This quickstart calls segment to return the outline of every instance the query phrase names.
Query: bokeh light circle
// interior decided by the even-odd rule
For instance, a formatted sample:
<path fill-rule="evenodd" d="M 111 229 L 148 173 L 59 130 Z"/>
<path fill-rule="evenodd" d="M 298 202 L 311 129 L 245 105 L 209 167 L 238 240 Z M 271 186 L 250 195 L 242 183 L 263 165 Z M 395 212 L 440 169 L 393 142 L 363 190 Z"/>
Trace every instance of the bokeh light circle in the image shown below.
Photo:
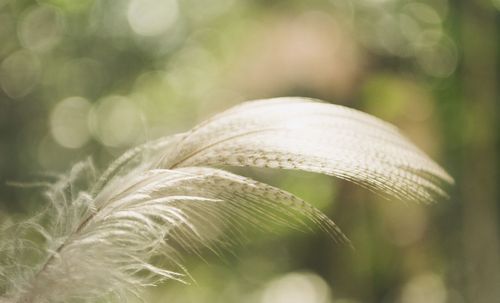
<path fill-rule="evenodd" d="M 127 16 L 129 23 L 134 32 L 140 35 L 147 36 L 155 36 L 160 35 L 168 31 L 172 27 L 174 26 L 178 18 L 179 12 L 178 4 L 176 0 L 132 0 L 129 4 Z"/>
<path fill-rule="evenodd" d="M 291 273 L 274 280 L 269 283 L 263 293 L 261 303 L 325 303 L 330 301 L 330 289 L 326 282 L 322 278 L 315 274 L 309 273 Z"/>
<path fill-rule="evenodd" d="M 86 144 L 90 138 L 90 134 L 87 124 L 87 120 L 91 105 L 89 101 L 81 97 L 69 97 L 59 102 L 53 110 L 50 119 L 50 131 L 55 141 L 62 146 L 68 148 L 79 148 Z"/>
<path fill-rule="evenodd" d="M 27 50 L 19 50 L 8 56 L 0 65 L 0 84 L 4 92 L 10 97 L 15 99 L 23 97 L 33 90 L 39 79 L 40 73 L 40 63 L 38 59 L 34 54 Z"/>
<path fill-rule="evenodd" d="M 122 96 L 109 96 L 100 101 L 96 106 L 92 108 L 89 118 L 89 124 L 91 131 L 95 137 L 105 145 L 111 147 L 119 147 L 134 144 L 142 128 L 142 117 L 140 109 L 129 98 Z"/>
<path fill-rule="evenodd" d="M 37 6 L 28 10 L 24 17 L 20 21 L 18 28 L 18 35 L 22 45 L 29 49 L 37 51 L 46 51 L 50 49 L 60 40 L 63 31 L 61 14 L 54 8 L 49 6 Z"/>

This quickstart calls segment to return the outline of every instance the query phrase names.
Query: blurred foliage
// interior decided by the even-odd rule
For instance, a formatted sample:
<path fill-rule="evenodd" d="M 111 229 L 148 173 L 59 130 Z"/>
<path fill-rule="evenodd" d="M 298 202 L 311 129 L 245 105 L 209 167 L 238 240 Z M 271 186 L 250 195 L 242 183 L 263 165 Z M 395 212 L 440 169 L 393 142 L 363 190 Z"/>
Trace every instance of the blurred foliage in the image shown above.
<path fill-rule="evenodd" d="M 499 0 L 322 0 L 298 1 L 186 0 L 141 0 L 119 1 L 89 0 L 0 0 L 0 219 L 2 224 L 44 206 L 39 189 L 10 187 L 7 182 L 48 182 L 75 162 L 91 155 L 99 168 L 134 144 L 187 129 L 212 114 L 247 99 L 292 95 L 315 97 L 367 111 L 399 126 L 403 132 L 446 167 L 457 180 L 450 199 L 428 207 L 384 201 L 356 187 L 320 175 L 247 170 L 245 174 L 281 186 L 316 204 L 337 221 L 354 243 L 356 251 L 333 244 L 324 234 L 277 230 L 276 235 L 258 235 L 229 255 L 215 256 L 208 253 L 204 263 L 196 256 L 186 256 L 186 265 L 195 283 L 189 286 L 173 282 L 148 290 L 148 302 L 282 302 L 321 303 L 388 302 L 417 303 L 495 302 L 500 298 L 499 165 L 500 138 L 499 127 Z"/>

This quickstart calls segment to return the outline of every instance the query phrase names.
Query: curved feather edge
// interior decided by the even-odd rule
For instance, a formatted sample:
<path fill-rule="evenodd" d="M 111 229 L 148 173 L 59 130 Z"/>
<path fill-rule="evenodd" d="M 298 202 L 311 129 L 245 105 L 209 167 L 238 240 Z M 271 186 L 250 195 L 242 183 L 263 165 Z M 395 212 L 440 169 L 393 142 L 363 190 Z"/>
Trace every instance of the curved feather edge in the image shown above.
<path fill-rule="evenodd" d="M 181 140 L 173 154 L 165 154 L 159 166 L 169 168 L 204 165 L 209 166 L 227 165 L 232 166 L 247 166 L 302 170 L 326 174 L 348 180 L 381 194 L 417 202 L 430 202 L 439 197 L 448 197 L 443 187 L 453 183 L 453 179 L 438 165 L 407 139 L 393 126 L 368 114 L 341 106 L 312 101 L 308 99 L 287 97 L 268 100 L 261 100 L 245 103 L 220 114 L 194 128 Z"/>
<path fill-rule="evenodd" d="M 427 202 L 446 196 L 445 186 L 454 182 L 446 172 L 403 136 L 394 126 L 359 111 L 303 98 L 278 98 L 244 103 L 211 118 L 186 133 L 160 139 L 129 150 L 116 160 L 98 178 L 90 161 L 78 164 L 47 191 L 46 195 L 52 203 L 35 217 L 20 224 L 5 227 L 0 246 L 0 286 L 8 291 L 0 298 L 2 303 L 62 302 L 72 299 L 83 302 L 92 302 L 106 295 L 124 302 L 127 292 L 139 295 L 141 287 L 158 283 L 166 279 L 184 280 L 182 254 L 187 251 L 198 255 L 204 247 L 217 253 L 243 240 L 248 229 L 273 230 L 277 224 L 301 230 L 308 229 L 313 225 L 320 227 L 338 241 L 350 243 L 348 239 L 331 220 L 311 205 L 287 192 L 263 183 L 233 174 L 210 166 L 247 166 L 302 170 L 326 174 L 348 180 L 381 194 L 404 200 Z M 33 233 L 43 239 L 42 243 L 32 241 Z M 23 261 L 23 256 L 27 260 L 36 260 L 35 265 Z"/>

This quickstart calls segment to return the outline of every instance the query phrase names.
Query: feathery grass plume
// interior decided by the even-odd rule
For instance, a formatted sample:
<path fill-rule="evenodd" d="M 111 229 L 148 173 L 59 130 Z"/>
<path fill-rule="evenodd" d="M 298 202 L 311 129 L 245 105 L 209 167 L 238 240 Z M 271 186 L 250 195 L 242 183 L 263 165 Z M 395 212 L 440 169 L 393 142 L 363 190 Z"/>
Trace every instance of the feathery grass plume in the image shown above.
<path fill-rule="evenodd" d="M 97 176 L 90 161 L 78 164 L 45 192 L 51 204 L 33 219 L 5 228 L 0 246 L 0 289 L 3 293 L 0 302 L 19 303 L 74 302 L 91 302 L 103 297 L 111 297 L 123 301 L 128 292 L 139 295 L 140 288 L 167 279 L 182 280 L 185 272 L 180 261 L 182 252 L 200 253 L 200 248 L 206 247 L 216 252 L 241 240 L 248 228 L 271 230 L 278 224 L 300 229 L 316 225 L 341 242 L 349 242 L 333 222 L 313 206 L 286 191 L 216 168 L 222 166 L 247 166 L 302 170 L 326 174 L 348 180 L 381 194 L 410 201 L 429 202 L 446 195 L 443 186 L 454 182 L 447 173 L 398 132 L 396 128 L 374 117 L 352 109 L 301 98 L 278 98 L 244 103 L 215 116 L 185 133 L 157 140 L 129 150 L 109 166 L 101 175 Z"/>

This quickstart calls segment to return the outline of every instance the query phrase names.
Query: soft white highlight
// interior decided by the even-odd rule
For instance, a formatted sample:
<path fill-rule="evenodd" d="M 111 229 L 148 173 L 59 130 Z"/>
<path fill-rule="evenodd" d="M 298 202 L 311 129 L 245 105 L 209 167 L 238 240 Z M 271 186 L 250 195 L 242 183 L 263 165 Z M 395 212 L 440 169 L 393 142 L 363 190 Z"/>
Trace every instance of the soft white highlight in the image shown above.
<path fill-rule="evenodd" d="M 354 182 L 380 194 L 411 201 L 429 202 L 446 195 L 443 186 L 453 182 L 448 174 L 399 133 L 396 128 L 372 116 L 347 108 L 300 98 L 280 98 L 243 103 L 208 120 L 185 133 L 160 139 L 129 150 L 98 175 L 89 161 L 80 163 L 47 190 L 46 195 L 52 203 L 36 217 L 17 225 L 4 226 L 0 246 L 0 289 L 5 291 L 0 302 L 33 303 L 77 301 L 91 302 L 103 297 L 112 297 L 122 302 L 127 291 L 139 295 L 141 287 L 158 283 L 166 278 L 183 281 L 186 273 L 181 263 L 183 252 L 200 253 L 200 248 L 207 248 L 216 253 L 244 239 L 246 229 L 272 230 L 278 225 L 301 229 L 317 226 L 339 241 L 348 243 L 347 239 L 333 222 L 313 206 L 286 191 L 216 168 L 222 166 L 250 166 L 301 170 L 327 174 Z"/>

